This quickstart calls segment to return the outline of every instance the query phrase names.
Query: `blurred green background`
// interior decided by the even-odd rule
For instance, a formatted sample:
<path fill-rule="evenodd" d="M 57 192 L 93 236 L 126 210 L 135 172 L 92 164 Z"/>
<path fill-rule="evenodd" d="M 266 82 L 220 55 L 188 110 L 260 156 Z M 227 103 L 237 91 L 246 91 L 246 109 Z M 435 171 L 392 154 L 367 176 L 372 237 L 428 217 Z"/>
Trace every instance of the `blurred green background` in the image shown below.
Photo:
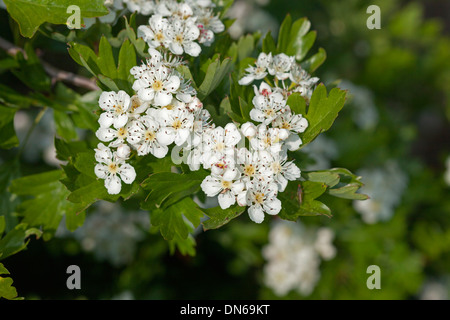
<path fill-rule="evenodd" d="M 301 169 L 308 170 L 344 167 L 363 176 L 364 187 L 362 191 L 370 196 L 370 200 L 355 202 L 329 198 L 327 204 L 332 209 L 333 217 L 303 217 L 296 226 L 275 220 L 256 225 L 244 215 L 218 230 L 196 233 L 196 256 L 173 253 L 159 234 L 148 233 L 148 215 L 124 204 L 98 203 L 90 209 L 83 227 L 71 234 L 62 227 L 52 241 L 32 240 L 27 249 L 3 261 L 10 272 L 20 296 L 30 299 L 449 299 L 450 292 L 450 1 L 408 1 L 388 0 L 371 3 L 353 0 L 331 1 L 237 0 L 229 14 L 237 19 L 230 31 L 233 37 L 258 30 L 275 34 L 287 12 L 295 19 L 307 16 L 317 34 L 316 48 L 323 47 L 327 53 L 327 60 L 315 73 L 327 85 L 339 79 L 338 86 L 349 90 L 349 98 L 333 127 L 303 150 L 312 158 Z M 41 122 L 21 160 L 33 170 L 58 165 L 52 162 L 53 126 L 51 116 Z M 82 290 L 68 290 L 66 268 L 73 263 L 81 268 Z M 368 29 L 365 24 L 370 15 L 366 11 L 369 4 L 377 4 L 381 10 L 381 29 Z M 381 289 L 368 289 L 366 282 L 369 276 L 366 269 L 372 265 L 380 266 Z M 22 139 L 33 118 L 27 113 L 18 112 L 15 119 L 18 136 Z M 276 252 L 282 242 L 290 250 Z M 0 20 L 6 21 L 4 9 Z M 326 242 L 321 248 L 318 238 Z"/>

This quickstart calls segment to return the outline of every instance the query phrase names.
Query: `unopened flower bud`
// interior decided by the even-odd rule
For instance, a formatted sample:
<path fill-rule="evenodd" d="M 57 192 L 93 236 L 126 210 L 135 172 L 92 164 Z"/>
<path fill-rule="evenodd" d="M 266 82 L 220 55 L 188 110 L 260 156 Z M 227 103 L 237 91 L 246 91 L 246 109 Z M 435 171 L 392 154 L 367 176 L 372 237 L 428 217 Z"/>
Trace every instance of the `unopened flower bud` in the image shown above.
<path fill-rule="evenodd" d="M 123 159 L 127 159 L 129 157 L 131 150 L 129 146 L 125 144 L 121 144 L 117 149 L 117 156 Z"/>
<path fill-rule="evenodd" d="M 242 134 L 246 137 L 250 139 L 256 135 L 257 130 L 256 126 L 252 123 L 251 122 L 247 122 L 243 124 L 242 124 L 240 129 L 241 129 Z"/>

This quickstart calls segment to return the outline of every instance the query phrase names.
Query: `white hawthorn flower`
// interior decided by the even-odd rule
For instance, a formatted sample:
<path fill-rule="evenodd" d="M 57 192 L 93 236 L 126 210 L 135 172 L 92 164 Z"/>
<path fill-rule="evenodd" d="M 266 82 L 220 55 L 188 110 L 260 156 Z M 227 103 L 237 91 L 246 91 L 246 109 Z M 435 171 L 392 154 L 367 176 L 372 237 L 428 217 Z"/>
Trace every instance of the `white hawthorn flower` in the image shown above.
<path fill-rule="evenodd" d="M 303 69 L 299 65 L 295 64 L 291 68 L 289 77 L 292 82 L 296 84 L 296 87 L 291 92 L 298 92 L 309 101 L 313 92 L 313 88 L 317 83 L 320 79 L 317 77 L 312 77 Z"/>
<path fill-rule="evenodd" d="M 251 83 L 255 80 L 259 80 L 264 78 L 268 74 L 267 69 L 271 63 L 272 61 L 272 57 L 271 53 L 267 54 L 263 53 L 260 53 L 255 64 L 255 66 L 250 66 L 246 69 L 245 70 L 247 74 L 237 82 L 241 85 L 247 85 Z"/>
<path fill-rule="evenodd" d="M 228 123 L 224 128 L 220 127 L 217 127 L 210 131 L 208 133 L 204 138 L 204 152 L 203 154 L 205 167 L 208 168 L 214 163 L 226 155 L 234 154 L 234 148 L 240 141 L 242 137 L 239 131 L 234 123 Z"/>
<path fill-rule="evenodd" d="M 153 14 L 149 19 L 149 25 L 140 25 L 137 30 L 137 37 L 142 38 L 148 44 L 150 48 L 167 47 L 169 43 L 169 39 L 165 35 L 169 25 L 169 23 L 167 19 L 158 14 Z"/>
<path fill-rule="evenodd" d="M 95 158 L 99 163 L 95 167 L 95 173 L 98 178 L 105 180 L 105 186 L 109 194 L 118 194 L 121 190 L 121 180 L 127 184 L 131 184 L 136 178 L 136 173 L 134 169 L 130 164 L 126 163 L 124 159 L 118 156 L 107 147 L 101 143 L 99 143 L 96 150 Z"/>
<path fill-rule="evenodd" d="M 168 47 L 172 53 L 177 55 L 181 55 L 185 52 L 189 55 L 196 57 L 200 54 L 201 48 L 199 44 L 195 42 L 198 38 L 200 34 L 199 30 L 195 23 L 195 19 L 189 18 L 186 20 L 182 20 L 176 17 L 170 24 L 165 33 L 169 41 Z"/>
<path fill-rule="evenodd" d="M 209 46 L 214 42 L 215 34 L 223 32 L 225 29 L 224 25 L 217 15 L 214 15 L 212 9 L 200 9 L 196 11 L 197 21 L 197 26 L 200 30 L 200 34 L 198 42 L 203 44 Z"/>
<path fill-rule="evenodd" d="M 169 145 L 174 142 L 178 146 L 184 144 L 189 137 L 193 127 L 194 121 L 194 116 L 186 109 L 179 109 L 171 110 L 164 108 L 158 111 L 158 122 L 160 123 L 161 129 L 158 131 L 157 136 L 158 141 L 163 145 Z"/>
<path fill-rule="evenodd" d="M 127 124 L 128 120 L 128 109 L 130 108 L 131 100 L 128 94 L 125 91 L 121 90 L 117 93 L 113 91 L 107 92 L 102 92 L 99 99 L 99 104 L 100 108 L 104 111 L 100 116 L 98 121 L 101 127 L 109 128 L 112 124 L 116 129 L 123 127 Z"/>
<path fill-rule="evenodd" d="M 209 169 L 210 169 L 212 174 L 217 176 L 222 175 L 227 171 L 231 170 L 236 170 L 235 148 L 232 148 L 230 153 L 222 156 L 223 157 L 219 159 L 210 165 Z"/>
<path fill-rule="evenodd" d="M 245 148 L 242 148 L 237 151 L 237 158 L 238 170 L 240 171 L 242 180 L 248 187 L 252 181 L 262 181 L 267 183 L 272 180 L 272 176 L 273 174 L 270 168 L 270 163 L 272 156 L 266 151 L 254 151 L 252 152 Z"/>
<path fill-rule="evenodd" d="M 197 93 L 195 89 L 193 87 L 190 80 L 183 79 L 178 90 L 177 89 L 176 98 L 183 102 L 188 103 L 190 103 L 194 97 Z"/>
<path fill-rule="evenodd" d="M 259 88 L 255 85 L 253 85 L 255 94 L 255 96 L 261 96 L 259 95 L 266 96 L 271 95 L 273 91 L 272 90 L 273 88 L 267 83 L 263 81 L 260 85 Z M 275 87 L 274 90 L 276 90 L 279 88 Z"/>
<path fill-rule="evenodd" d="M 136 80 L 133 85 L 133 90 L 137 91 L 139 99 L 150 102 L 155 106 L 167 106 L 172 101 L 173 95 L 178 89 L 180 85 L 180 78 L 176 75 L 172 74 L 171 70 L 163 66 L 159 66 L 151 70 L 144 72 L 141 78 Z"/>
<path fill-rule="evenodd" d="M 287 130 L 290 132 L 298 134 L 298 133 L 302 133 L 306 130 L 308 126 L 308 122 L 306 118 L 305 118 L 300 114 L 296 114 L 292 113 L 290 109 L 286 109 L 286 112 L 281 114 L 273 121 L 272 125 L 273 127 Z"/>
<path fill-rule="evenodd" d="M 252 181 L 247 191 L 246 196 L 248 208 L 248 213 L 251 220 L 257 223 L 261 223 L 264 219 L 265 213 L 272 215 L 276 215 L 280 212 L 281 208 L 281 201 L 276 198 L 278 190 L 276 183 L 268 183 L 257 181 Z"/>
<path fill-rule="evenodd" d="M 136 12 L 142 15 L 148 15 L 152 13 L 155 7 L 155 5 L 154 1 L 150 0 L 123 0 L 123 1 L 126 5 L 128 10 L 131 12 Z"/>
<path fill-rule="evenodd" d="M 213 197 L 218 195 L 218 200 L 219 204 L 222 209 L 226 209 L 235 204 L 237 195 L 243 192 L 245 186 L 243 182 L 239 180 L 239 173 L 234 169 L 228 169 L 221 175 L 209 175 L 202 181 L 201 186 L 202 189 L 208 197 Z"/>
<path fill-rule="evenodd" d="M 148 101 L 144 101 L 139 98 L 138 95 L 133 95 L 131 98 L 131 104 L 129 109 L 128 110 L 128 115 L 129 119 L 135 119 L 139 118 L 142 113 L 146 112 L 150 105 Z"/>
<path fill-rule="evenodd" d="M 268 151 L 272 155 L 278 154 L 282 149 L 283 145 L 290 136 L 288 131 L 284 129 L 276 128 L 272 128 L 267 126 L 263 124 L 257 125 L 257 132 L 253 139 L 250 140 L 251 147 L 255 150 L 264 150 Z"/>
<path fill-rule="evenodd" d="M 135 121 L 130 125 L 128 142 L 137 150 L 137 154 L 141 156 L 146 155 L 150 153 L 154 156 L 158 158 L 163 158 L 168 152 L 168 147 L 160 144 L 157 138 L 157 133 L 159 129 L 159 123 L 149 116 L 148 115 L 140 117 L 139 121 Z"/>
<path fill-rule="evenodd" d="M 286 112 L 286 101 L 281 93 L 276 92 L 265 95 L 255 95 L 252 101 L 254 108 L 250 112 L 250 118 L 255 121 L 263 123 L 267 125 L 271 123 L 277 116 Z"/>
<path fill-rule="evenodd" d="M 300 178 L 301 170 L 291 161 L 287 161 L 287 154 L 280 154 L 273 157 L 269 164 L 269 167 L 273 174 L 273 178 L 276 183 L 278 187 L 278 191 L 283 192 L 288 184 L 288 180 L 290 181 L 294 181 Z"/>
<path fill-rule="evenodd" d="M 107 146 L 111 148 L 116 148 L 121 145 L 125 143 L 128 137 L 129 131 L 128 125 L 121 128 L 117 129 L 101 127 L 96 131 L 96 135 L 99 140 L 103 142 L 109 142 L 111 143 Z"/>
<path fill-rule="evenodd" d="M 268 73 L 280 80 L 284 80 L 289 78 L 292 64 L 295 64 L 295 57 L 293 56 L 290 57 L 283 53 L 274 56 L 271 62 L 268 67 Z"/>

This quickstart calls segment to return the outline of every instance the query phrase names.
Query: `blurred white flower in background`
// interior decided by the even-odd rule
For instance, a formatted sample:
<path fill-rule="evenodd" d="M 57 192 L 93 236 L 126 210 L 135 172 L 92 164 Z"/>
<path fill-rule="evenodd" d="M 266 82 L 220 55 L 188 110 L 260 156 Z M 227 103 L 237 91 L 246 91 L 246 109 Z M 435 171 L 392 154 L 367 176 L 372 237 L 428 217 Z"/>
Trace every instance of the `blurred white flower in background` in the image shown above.
<path fill-rule="evenodd" d="M 337 146 L 335 142 L 329 138 L 325 134 L 321 134 L 315 139 L 310 143 L 301 149 L 301 151 L 306 153 L 314 162 L 313 164 L 308 164 L 304 166 L 304 170 L 307 171 L 323 170 L 328 169 L 331 165 L 331 161 L 337 158 L 339 154 Z"/>
<path fill-rule="evenodd" d="M 337 86 L 343 90 L 348 90 L 348 98 L 349 96 L 348 104 L 351 109 L 352 113 L 352 118 L 355 124 L 360 128 L 364 130 L 369 130 L 373 128 L 377 125 L 379 117 L 377 109 L 374 100 L 373 92 L 369 89 L 365 87 L 356 85 L 349 81 L 344 80 Z"/>
<path fill-rule="evenodd" d="M 429 279 L 425 281 L 420 292 L 419 297 L 420 300 L 449 300 L 449 288 L 447 279 Z"/>
<path fill-rule="evenodd" d="M 320 266 L 321 260 L 331 260 L 336 254 L 336 249 L 333 245 L 334 233 L 331 229 L 324 227 L 318 229 L 305 226 L 298 222 L 292 222 L 281 220 L 277 220 L 271 227 L 269 234 L 269 243 L 262 250 L 263 257 L 267 260 L 264 270 L 264 283 L 268 287 L 278 296 L 283 296 L 294 290 L 305 296 L 310 295 L 313 291 L 320 278 Z"/>
<path fill-rule="evenodd" d="M 248 32 L 253 32 L 260 31 L 264 35 L 267 31 L 271 30 L 272 35 L 277 35 L 279 26 L 277 20 L 266 11 L 261 8 L 269 3 L 271 0 L 236 0 L 226 15 L 235 20 L 235 21 L 228 31 L 232 38 L 236 39 Z"/>
<path fill-rule="evenodd" d="M 100 201 L 94 204 L 95 211 L 88 212 L 83 226 L 79 228 L 72 233 L 65 229 L 64 220 L 61 224 L 55 236 L 60 238 L 65 237 L 74 237 L 80 244 L 83 250 L 87 252 L 91 252 L 100 260 L 108 261 L 115 266 L 121 266 L 130 263 L 134 257 L 137 247 L 138 242 L 144 239 L 146 232 L 150 226 L 149 216 L 147 212 L 143 211 L 130 211 L 123 208 L 118 204 L 104 201 Z"/>
<path fill-rule="evenodd" d="M 374 168 L 367 168 L 361 169 L 356 173 L 363 177 L 361 181 L 365 184 L 360 190 L 360 192 L 368 195 L 371 198 L 363 201 L 353 201 L 353 205 L 356 211 L 360 213 L 364 222 L 371 224 L 381 221 L 386 221 L 390 219 L 394 213 L 395 209 L 400 202 L 404 191 L 406 189 L 408 181 L 407 175 L 403 172 L 397 162 L 392 160 L 386 162 L 385 166 Z"/>

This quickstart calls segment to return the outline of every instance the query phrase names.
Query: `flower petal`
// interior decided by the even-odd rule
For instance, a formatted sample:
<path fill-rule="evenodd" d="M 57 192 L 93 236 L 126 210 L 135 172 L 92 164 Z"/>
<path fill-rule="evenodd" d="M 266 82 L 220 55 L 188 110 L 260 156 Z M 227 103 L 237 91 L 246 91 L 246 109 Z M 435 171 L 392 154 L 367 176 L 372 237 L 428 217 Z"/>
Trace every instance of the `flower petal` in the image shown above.
<path fill-rule="evenodd" d="M 119 170 L 119 174 L 121 178 L 126 184 L 130 184 L 134 181 L 136 177 L 136 173 L 134 168 L 129 164 L 126 163 L 122 165 Z"/>
<path fill-rule="evenodd" d="M 105 187 L 106 187 L 109 194 L 119 194 L 121 190 L 121 182 L 118 176 L 114 174 L 115 175 L 109 175 L 105 180 Z"/>
<path fill-rule="evenodd" d="M 160 92 L 157 92 L 154 98 L 154 105 L 157 106 L 163 107 L 168 105 L 171 103 L 172 99 L 172 94 L 168 92 L 162 91 L 158 91 Z"/>
<path fill-rule="evenodd" d="M 236 202 L 236 198 L 230 191 L 223 193 L 219 194 L 218 198 L 218 202 L 220 206 L 222 209 L 226 209 L 228 208 Z"/>
<path fill-rule="evenodd" d="M 101 179 L 106 179 L 108 172 L 108 167 L 104 165 L 101 164 L 97 164 L 94 169 L 94 171 L 97 177 Z"/>
<path fill-rule="evenodd" d="M 212 197 L 218 194 L 222 189 L 222 187 L 220 183 L 217 179 L 215 179 L 210 175 L 209 175 L 202 181 L 201 186 L 201 187 L 203 191 L 208 197 Z"/>
<path fill-rule="evenodd" d="M 107 128 L 111 126 L 113 124 L 114 120 L 114 119 L 113 115 L 107 112 L 105 112 L 101 114 L 98 120 L 98 124 L 99 123 L 101 127 Z"/>
<path fill-rule="evenodd" d="M 183 48 L 184 46 L 184 51 L 188 54 L 194 57 L 198 57 L 201 52 L 201 48 L 199 44 L 195 42 L 187 42 L 189 43 L 184 43 Z"/>
<path fill-rule="evenodd" d="M 260 223 L 264 220 L 264 212 L 260 205 L 253 205 L 248 208 L 248 213 L 251 220 L 259 224 Z"/>

